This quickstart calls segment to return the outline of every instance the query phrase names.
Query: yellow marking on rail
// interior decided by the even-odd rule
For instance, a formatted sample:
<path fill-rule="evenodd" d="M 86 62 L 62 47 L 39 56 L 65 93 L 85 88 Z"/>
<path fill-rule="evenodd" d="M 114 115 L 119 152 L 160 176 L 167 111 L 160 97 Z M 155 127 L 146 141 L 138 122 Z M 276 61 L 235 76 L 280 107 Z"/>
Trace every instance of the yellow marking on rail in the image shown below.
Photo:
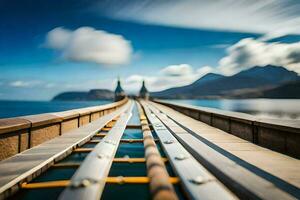
<path fill-rule="evenodd" d="M 75 153 L 87 153 L 92 151 L 94 149 L 92 148 L 78 148 L 73 151 Z"/>
<path fill-rule="evenodd" d="M 72 168 L 79 167 L 81 163 L 58 163 L 53 165 L 52 166 L 52 167 L 57 168 Z"/>
<path fill-rule="evenodd" d="M 127 143 L 139 143 L 143 142 L 143 139 L 121 139 L 120 142 Z M 100 142 L 102 140 L 91 140 L 86 143 L 95 144 L 96 144 Z"/>
<path fill-rule="evenodd" d="M 127 125 L 126 128 L 129 129 L 140 129 L 141 127 L 141 125 Z"/>
<path fill-rule="evenodd" d="M 115 124 L 117 122 L 114 121 L 112 121 L 108 123 L 105 125 L 105 128 L 112 128 Z"/>
<path fill-rule="evenodd" d="M 107 177 L 106 179 L 106 183 L 126 184 L 146 184 L 150 182 L 150 178 L 148 177 L 125 177 L 119 176 L 121 177 Z M 175 177 L 170 177 L 169 179 L 170 183 L 175 184 L 179 183 L 179 178 Z"/>
<path fill-rule="evenodd" d="M 108 134 L 104 133 L 98 133 L 94 135 L 100 137 L 104 137 Z"/>
<path fill-rule="evenodd" d="M 104 131 L 110 131 L 112 129 L 110 128 L 105 127 L 100 130 Z"/>
<path fill-rule="evenodd" d="M 121 139 L 120 142 L 127 143 L 141 143 L 145 140 L 143 139 Z M 99 143 L 101 140 L 92 140 L 88 141 L 88 143 L 95 144 Z M 158 141 L 158 139 L 154 139 L 154 141 Z"/>
<path fill-rule="evenodd" d="M 121 142 L 128 143 L 139 143 L 145 141 L 142 139 L 121 139 Z"/>
<path fill-rule="evenodd" d="M 94 143 L 98 143 L 102 140 L 91 140 L 86 143 L 96 144 Z"/>
<path fill-rule="evenodd" d="M 133 163 L 141 163 L 146 162 L 145 158 L 115 158 L 114 157 L 113 162 L 128 163 L 126 162 Z"/>
<path fill-rule="evenodd" d="M 70 180 L 59 180 L 57 181 L 38 182 L 36 183 L 27 183 L 25 182 L 21 184 L 21 188 L 24 189 L 34 189 L 53 188 L 66 187 L 70 185 Z M 113 184 L 148 184 L 150 181 L 149 177 L 124 177 L 120 176 L 118 177 L 107 177 L 106 179 L 106 183 Z M 175 184 L 179 183 L 179 181 L 180 181 L 178 177 L 170 177 L 169 179 L 170 183 Z"/>
<path fill-rule="evenodd" d="M 21 184 L 21 188 L 24 189 L 34 189 L 51 188 L 66 187 L 70 184 L 70 180 L 61 180 L 57 181 L 49 181 L 45 182 L 31 183 L 27 183 L 25 182 Z"/>

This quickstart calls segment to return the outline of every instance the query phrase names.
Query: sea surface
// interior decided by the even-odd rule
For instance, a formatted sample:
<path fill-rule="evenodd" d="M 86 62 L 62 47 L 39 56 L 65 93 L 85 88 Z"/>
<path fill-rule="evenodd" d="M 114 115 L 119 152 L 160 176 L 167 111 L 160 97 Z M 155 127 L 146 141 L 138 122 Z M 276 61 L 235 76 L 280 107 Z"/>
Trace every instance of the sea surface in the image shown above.
<path fill-rule="evenodd" d="M 198 106 L 210 107 L 225 110 L 247 113 L 264 118 L 269 118 L 296 119 L 300 119 L 300 99 L 295 100 L 287 99 L 238 99 L 240 100 L 232 99 L 224 99 L 220 100 L 168 100 L 171 102 L 175 102 Z M 70 101 L 6 101 L 0 100 L 0 118 L 4 118 L 13 117 L 36 114 L 51 112 L 55 112 L 68 110 L 73 109 L 106 104 L 112 101 L 80 101 L 76 102 Z"/>
<path fill-rule="evenodd" d="M 201 106 L 214 108 L 231 111 L 241 112 L 251 114 L 262 118 L 289 119 L 300 119 L 300 99 L 222 99 L 218 100 L 170 100 L 168 101 L 182 103 L 197 106 Z"/>
<path fill-rule="evenodd" d="M 110 103 L 113 101 L 73 101 L 20 101 L 6 101 L 0 100 L 0 118 L 4 118 L 20 116 L 28 115 L 45 113 L 50 112 L 55 112 L 62 111 L 79 108 L 101 105 Z"/>

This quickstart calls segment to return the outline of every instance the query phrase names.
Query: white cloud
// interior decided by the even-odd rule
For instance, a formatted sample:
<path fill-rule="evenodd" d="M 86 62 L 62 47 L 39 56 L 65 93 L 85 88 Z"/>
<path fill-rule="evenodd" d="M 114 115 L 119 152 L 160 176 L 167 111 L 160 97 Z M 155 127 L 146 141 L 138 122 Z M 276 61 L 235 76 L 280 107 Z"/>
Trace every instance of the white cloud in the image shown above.
<path fill-rule="evenodd" d="M 300 73 L 300 42 L 292 43 L 279 43 L 277 42 L 269 43 L 254 39 L 250 38 L 246 38 L 241 40 L 227 49 L 228 55 L 223 58 L 219 61 L 219 66 L 218 68 L 222 73 L 230 75 L 242 70 L 256 66 L 263 66 L 268 64 L 286 67 L 287 69 L 295 71 Z"/>
<path fill-rule="evenodd" d="M 99 2 L 99 5 L 94 8 L 98 13 L 100 10 L 112 17 L 125 20 L 136 21 L 144 23 L 156 24 L 180 27 L 219 30 L 265 34 L 264 40 L 289 34 L 300 34 L 300 2 L 296 0 L 220 0 L 216 1 L 208 0 L 186 0 L 188 1 L 176 0 L 171 1 L 167 0 L 163 1 L 143 0 L 131 0 L 125 4 L 121 1 L 116 0 Z"/>
<path fill-rule="evenodd" d="M 55 83 L 47 83 L 46 85 L 45 83 L 45 88 L 49 89 L 54 88 L 57 86 Z"/>
<path fill-rule="evenodd" d="M 72 35 L 72 31 L 59 27 L 48 32 L 46 40 L 47 47 L 55 49 L 63 49 L 67 46 L 70 41 Z"/>
<path fill-rule="evenodd" d="M 137 92 L 140 88 L 143 80 L 145 80 L 147 87 L 150 91 L 158 91 L 173 87 L 177 87 L 186 85 L 190 84 L 209 72 L 213 72 L 213 68 L 206 66 L 194 70 L 190 65 L 186 64 L 181 64 L 179 65 L 174 65 L 168 66 L 162 69 L 160 74 L 156 76 L 152 76 L 132 75 L 128 77 L 124 80 L 123 85 L 125 90 L 131 92 Z"/>
<path fill-rule="evenodd" d="M 196 71 L 196 75 L 197 74 L 200 76 L 202 76 L 208 73 L 210 73 L 214 71 L 214 69 L 210 66 L 204 66 L 200 68 L 199 67 Z"/>
<path fill-rule="evenodd" d="M 111 34 L 101 30 L 96 30 L 90 27 L 82 27 L 77 29 L 73 31 L 60 27 L 58 27 L 50 31 L 47 35 L 46 42 L 46 46 L 50 48 L 55 49 L 61 52 L 63 58 L 73 61 L 88 62 L 93 62 L 98 64 L 111 65 L 117 65 L 126 64 L 129 62 L 133 52 L 132 48 L 131 43 L 120 35 Z"/>
<path fill-rule="evenodd" d="M 168 76 L 184 76 L 192 73 L 192 67 L 190 65 L 186 64 L 181 64 L 179 65 L 171 65 L 166 67 L 161 70 L 161 73 Z"/>
<path fill-rule="evenodd" d="M 17 88 L 23 88 L 32 87 L 37 85 L 41 82 L 37 81 L 29 81 L 15 80 L 17 81 L 13 81 L 9 83 L 9 86 Z"/>
<path fill-rule="evenodd" d="M 49 82 L 47 82 L 39 80 L 15 80 L 13 81 L 9 81 L 5 83 L 5 85 L 14 88 L 34 88 L 47 89 L 51 89 L 57 86 L 57 84 Z M 59 85 L 60 89 L 62 86 L 63 85 Z"/>

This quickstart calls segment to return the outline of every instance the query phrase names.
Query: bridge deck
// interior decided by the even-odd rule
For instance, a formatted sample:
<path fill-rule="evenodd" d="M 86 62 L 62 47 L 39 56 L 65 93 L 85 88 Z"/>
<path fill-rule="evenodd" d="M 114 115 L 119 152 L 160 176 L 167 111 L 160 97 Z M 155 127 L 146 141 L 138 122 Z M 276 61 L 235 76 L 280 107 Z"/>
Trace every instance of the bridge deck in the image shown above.
<path fill-rule="evenodd" d="M 239 158 L 240 163 L 245 165 L 249 164 L 249 167 L 254 166 L 274 176 L 273 179 L 279 178 L 290 184 L 300 188 L 300 161 L 296 159 L 259 146 L 237 137 L 231 134 L 229 134 L 219 129 L 210 126 L 204 123 L 187 116 L 167 107 L 156 103 L 151 103 L 156 107 L 165 113 L 171 118 L 175 121 L 179 123 L 184 127 L 192 132 L 197 137 L 208 142 L 216 148 L 220 148 L 219 151 L 223 150 L 229 153 L 228 156 Z M 243 164 L 243 161 L 248 162 Z"/>
<path fill-rule="evenodd" d="M 216 128 L 210 126 L 178 112 L 168 107 L 155 103 L 150 104 L 164 113 L 175 122 L 180 124 L 182 128 L 182 132 L 186 131 L 203 143 L 210 147 L 220 154 L 225 156 L 234 162 L 255 174 L 271 182 L 271 183 L 284 190 L 291 193 L 298 198 L 300 198 L 300 160 L 284 155 L 256 145 Z"/>
<path fill-rule="evenodd" d="M 60 195 L 60 199 L 112 199 L 116 198 L 131 199 L 147 199 L 151 196 L 155 199 L 249 199 L 300 199 L 299 178 L 300 171 L 299 160 L 260 147 L 186 116 L 165 106 L 147 101 L 142 101 L 142 107 L 138 106 L 131 107 L 131 102 L 91 123 L 0 162 L 0 183 L 1 199 L 11 196 L 12 199 L 57 199 Z"/>

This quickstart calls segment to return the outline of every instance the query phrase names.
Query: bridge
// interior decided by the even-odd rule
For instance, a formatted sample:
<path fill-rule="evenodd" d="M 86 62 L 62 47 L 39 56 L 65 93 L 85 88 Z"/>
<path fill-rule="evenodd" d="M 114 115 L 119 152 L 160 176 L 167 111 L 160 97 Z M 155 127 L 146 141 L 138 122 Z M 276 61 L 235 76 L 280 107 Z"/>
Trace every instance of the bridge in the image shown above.
<path fill-rule="evenodd" d="M 234 113 L 168 103 L 164 101 L 134 100 L 126 98 L 111 104 L 55 113 L 37 115 L 6 119 L 0 121 L 1 148 L 0 175 L 0 199 L 150 199 L 300 199 L 299 124 L 292 124 L 267 121 L 257 121 L 246 114 Z"/>

